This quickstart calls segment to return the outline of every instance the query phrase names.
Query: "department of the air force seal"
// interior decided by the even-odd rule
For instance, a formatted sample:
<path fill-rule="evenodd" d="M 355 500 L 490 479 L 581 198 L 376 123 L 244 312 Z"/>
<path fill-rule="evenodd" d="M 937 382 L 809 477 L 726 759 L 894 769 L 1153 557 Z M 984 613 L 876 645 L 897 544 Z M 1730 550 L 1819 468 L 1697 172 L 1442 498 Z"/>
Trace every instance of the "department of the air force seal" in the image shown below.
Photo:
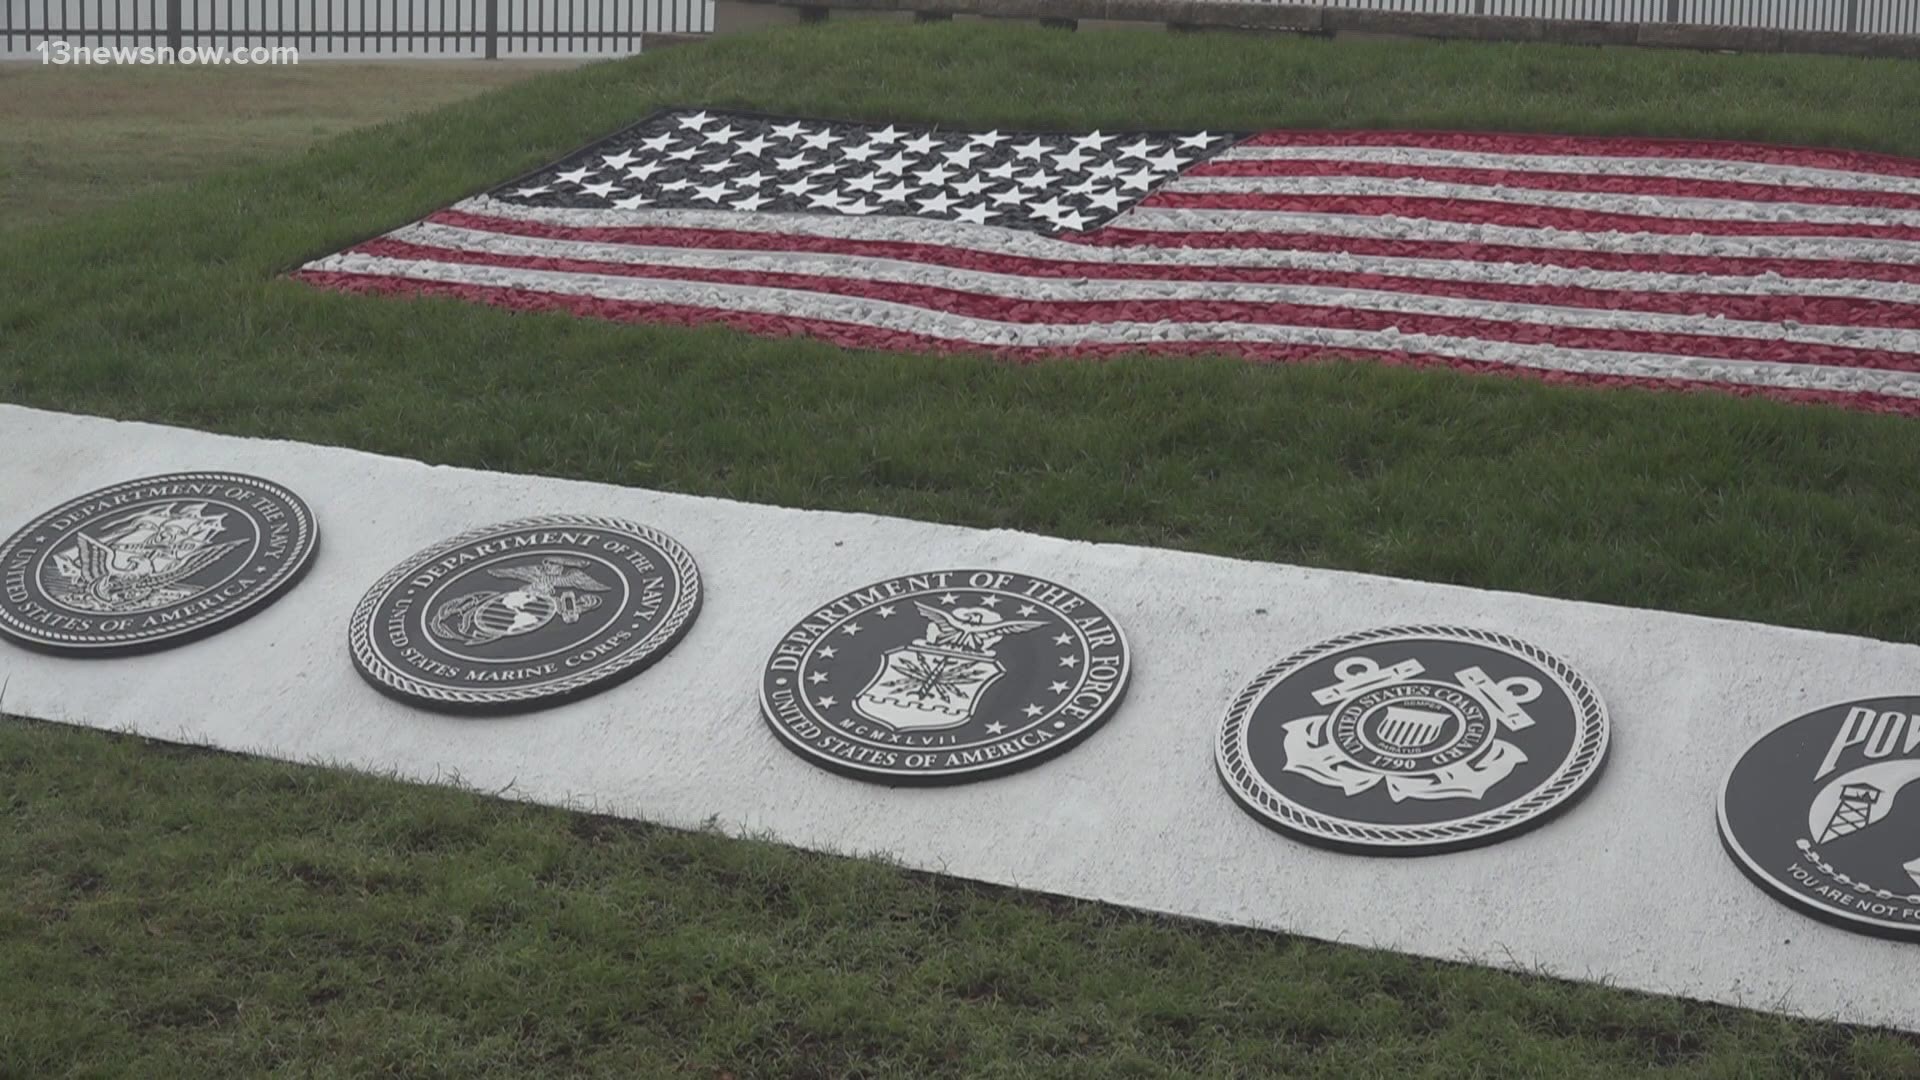
<path fill-rule="evenodd" d="M 385 575 L 361 600 L 350 623 L 349 645 L 359 672 L 378 689 L 410 703 L 446 711 L 492 713 L 542 708 L 605 690 L 663 656 L 689 628 L 702 598 L 699 574 L 689 551 L 661 532 L 624 521 L 584 516 L 549 516 L 513 521 L 465 533 L 420 552 Z"/>
<path fill-rule="evenodd" d="M 300 579 L 316 549 L 319 534 L 306 503 L 282 486 L 251 476 L 213 472 L 167 474 L 123 483 L 78 497 L 40 515 L 0 546 L 0 634 L 22 644 L 70 655 L 107 655 L 166 647 L 219 631 L 264 608 Z"/>
<path fill-rule="evenodd" d="M 1287 658 L 1264 671 L 1232 702 L 1216 745 L 1217 768 L 1229 792 L 1261 822 L 1298 838 L 1338 849 L 1379 854 L 1423 854 L 1491 843 L 1539 823 L 1575 800 L 1600 771 L 1608 748 L 1609 722 L 1603 703 L 1585 680 L 1562 661 L 1526 643 L 1490 631 L 1417 625 L 1368 631 L 1326 641 Z"/>
<path fill-rule="evenodd" d="M 1777 899 L 1812 916 L 1860 933 L 1920 940 L 1920 783 L 1920 697 L 1884 697 L 1836 704 L 1799 717 L 1759 737 L 1738 759 L 1722 787 L 1718 817 L 1723 845 L 1745 873 Z"/>
<path fill-rule="evenodd" d="M 1129 654 L 1122 632 L 1106 612 L 1076 591 L 1029 575 L 988 570 L 948 570 L 906 575 L 873 584 L 822 605 L 785 635 L 762 672 L 761 701 L 765 720 L 791 749 L 816 764 L 857 778 L 891 784 L 940 784 L 975 780 L 1029 767 L 1070 747 L 1095 729 L 1116 708 L 1128 684 Z"/>

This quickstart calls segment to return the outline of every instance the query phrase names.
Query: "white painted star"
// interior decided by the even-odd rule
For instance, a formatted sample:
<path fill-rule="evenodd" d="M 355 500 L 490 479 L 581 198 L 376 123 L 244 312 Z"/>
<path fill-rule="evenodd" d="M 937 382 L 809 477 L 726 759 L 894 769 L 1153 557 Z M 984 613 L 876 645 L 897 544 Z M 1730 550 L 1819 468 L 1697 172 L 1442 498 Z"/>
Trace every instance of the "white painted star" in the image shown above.
<path fill-rule="evenodd" d="M 1067 205 L 1056 196 L 1042 201 L 1035 202 L 1029 207 L 1029 212 L 1032 216 L 1046 218 L 1055 218 L 1068 209 Z"/>
<path fill-rule="evenodd" d="M 1026 193 L 1017 185 L 1004 191 L 990 195 L 991 204 L 997 206 L 1024 206 L 1028 197 Z"/>
<path fill-rule="evenodd" d="M 613 205 L 618 208 L 627 209 L 636 209 L 643 206 L 652 204 L 654 200 L 639 195 L 635 195 L 630 197 L 613 201 Z"/>
<path fill-rule="evenodd" d="M 601 157 L 603 167 L 614 170 L 619 170 L 624 168 L 640 156 L 628 151 L 624 150 L 617 154 Z"/>
<path fill-rule="evenodd" d="M 1155 150 L 1154 145 L 1142 138 L 1137 142 L 1126 147 L 1119 148 L 1115 151 L 1117 158 L 1138 157 L 1144 159 Z"/>
<path fill-rule="evenodd" d="M 811 683 L 818 684 L 827 681 L 828 677 L 825 673 L 816 671 L 809 674 L 808 678 Z"/>
<path fill-rule="evenodd" d="M 1063 681 L 1055 681 L 1049 685 L 1049 689 L 1053 692 L 1058 693 L 1065 693 L 1069 688 L 1069 684 Z"/>
<path fill-rule="evenodd" d="M 844 159 L 864 163 L 868 161 L 880 152 L 884 147 L 870 143 L 862 146 L 842 148 L 841 154 Z"/>
<path fill-rule="evenodd" d="M 1095 179 L 1089 179 L 1080 183 L 1064 189 L 1065 194 L 1086 197 L 1096 193 L 1105 187 L 1104 183 Z"/>
<path fill-rule="evenodd" d="M 677 160 L 688 160 L 700 153 L 700 147 L 691 145 L 686 147 L 673 149 L 666 152 L 667 157 Z"/>
<path fill-rule="evenodd" d="M 956 208 L 953 213 L 957 220 L 978 225 L 985 225 L 992 213 L 986 205 L 982 205 Z"/>
<path fill-rule="evenodd" d="M 750 138 L 741 140 L 735 147 L 736 153 L 745 156 L 760 157 L 773 142 L 764 136 L 757 135 Z"/>
<path fill-rule="evenodd" d="M 849 190 L 870 193 L 880 186 L 882 178 L 879 174 L 875 173 L 851 178 L 846 181 L 846 185 Z"/>
<path fill-rule="evenodd" d="M 739 130 L 734 128 L 730 124 L 710 132 L 703 132 L 702 134 L 706 143 L 729 143 L 743 133 Z"/>
<path fill-rule="evenodd" d="M 576 185 L 582 185 L 588 176 L 592 175 L 596 170 L 584 167 L 577 169 L 557 174 L 556 180 Z"/>
<path fill-rule="evenodd" d="M 849 636 L 855 636 L 863 630 L 857 622 L 856 622 L 847 624 L 842 630 L 843 634 Z"/>
<path fill-rule="evenodd" d="M 787 125 L 774 126 L 770 129 L 773 136 L 782 140 L 790 142 L 800 137 L 804 130 L 802 123 L 795 122 Z"/>
<path fill-rule="evenodd" d="M 1001 134 L 997 129 L 986 133 L 973 135 L 969 139 L 969 144 L 973 146 L 981 146 L 990 149 L 996 147 L 999 143 L 1007 141 L 1010 137 Z"/>
<path fill-rule="evenodd" d="M 786 184 L 778 185 L 778 189 L 785 194 L 794 197 L 805 197 L 810 195 L 815 182 L 814 180 L 803 178 Z"/>
<path fill-rule="evenodd" d="M 812 163 L 810 158 L 803 153 L 775 159 L 776 166 L 784 171 L 793 171 L 806 167 Z"/>
<path fill-rule="evenodd" d="M 1054 637 L 1054 643 L 1063 646 L 1071 643 L 1072 639 L 1071 635 L 1063 633 Z"/>
<path fill-rule="evenodd" d="M 1124 198 L 1117 189 L 1112 191 L 1103 191 L 1088 196 L 1088 202 L 1090 206 L 1104 211 L 1117 213 L 1121 208 Z"/>
<path fill-rule="evenodd" d="M 845 202 L 844 198 L 837 192 L 830 190 L 806 195 L 810 208 L 817 209 L 841 210 Z M 856 629 L 845 632 L 858 633 Z"/>
<path fill-rule="evenodd" d="M 946 604 L 951 604 L 957 602 L 958 598 L 955 594 L 949 592 L 942 595 L 938 598 L 941 603 Z"/>
<path fill-rule="evenodd" d="M 890 124 L 887 128 L 877 132 L 870 133 L 869 137 L 871 142 L 877 144 L 891 144 L 899 141 L 903 134 Z"/>
<path fill-rule="evenodd" d="M 1010 179 L 1019 171 L 1019 166 L 1011 162 L 1009 162 L 983 170 L 983 175 L 997 179 L 1005 180 Z"/>
<path fill-rule="evenodd" d="M 885 188 L 878 189 L 873 193 L 875 197 L 888 202 L 903 202 L 916 190 L 916 186 L 904 181 L 899 181 Z"/>
<path fill-rule="evenodd" d="M 1076 656 L 1069 655 L 1060 658 L 1059 662 L 1061 666 L 1065 666 L 1070 668 L 1077 667 L 1079 662 Z"/>
<path fill-rule="evenodd" d="M 858 216 L 864 216 L 877 212 L 883 208 L 879 203 L 862 201 L 846 203 L 839 208 L 842 213 Z"/>
<path fill-rule="evenodd" d="M 698 130 L 714 120 L 707 112 L 703 111 L 686 117 L 678 118 L 678 122 L 682 128 L 688 128 Z"/>
<path fill-rule="evenodd" d="M 724 197 L 731 194 L 728 183 L 723 182 L 707 185 L 697 185 L 694 189 L 697 198 L 718 204 L 722 202 Z"/>
<path fill-rule="evenodd" d="M 656 173 L 666 167 L 658 162 L 647 162 L 642 164 L 633 166 L 627 170 L 627 177 L 636 182 L 646 182 Z"/>
<path fill-rule="evenodd" d="M 609 182 L 599 182 L 595 183 L 582 185 L 582 191 L 603 198 L 609 198 L 617 189 L 616 184 Z"/>
<path fill-rule="evenodd" d="M 986 726 L 984 730 L 989 734 L 994 735 L 1002 734 L 1006 730 L 1005 725 L 996 721 Z"/>
<path fill-rule="evenodd" d="M 1042 714 L 1045 710 L 1035 704 L 1030 704 L 1021 710 L 1028 718 L 1037 717 Z"/>
<path fill-rule="evenodd" d="M 1076 149 L 1089 152 L 1099 152 L 1107 142 L 1113 141 L 1118 136 L 1105 135 L 1097 129 L 1093 132 L 1073 139 Z"/>
<path fill-rule="evenodd" d="M 896 608 L 890 605 L 886 605 L 878 608 L 876 613 L 882 618 L 888 618 L 896 614 Z"/>
<path fill-rule="evenodd" d="M 1066 152 L 1055 154 L 1052 159 L 1054 166 L 1064 171 L 1073 172 L 1080 171 L 1090 156 L 1076 148 Z"/>
<path fill-rule="evenodd" d="M 1031 604 L 1023 604 L 1017 610 L 1018 615 L 1025 617 L 1033 615 L 1038 611 L 1037 607 Z"/>
<path fill-rule="evenodd" d="M 973 160 L 982 155 L 983 152 L 971 146 L 964 146 L 957 149 L 943 152 L 942 156 L 945 161 L 958 168 L 964 169 L 970 167 Z"/>
<path fill-rule="evenodd" d="M 692 180 L 682 179 L 664 182 L 659 185 L 661 191 L 678 191 L 694 186 Z"/>
<path fill-rule="evenodd" d="M 650 138 L 641 140 L 640 145 L 644 148 L 654 152 L 664 152 L 674 137 L 670 132 Z"/>
<path fill-rule="evenodd" d="M 875 162 L 874 166 L 881 175 L 900 176 L 913 161 L 905 153 L 897 153 L 887 158 Z"/>
<path fill-rule="evenodd" d="M 921 186 L 935 187 L 945 185 L 953 174 L 953 170 L 944 165 L 937 164 L 926 169 L 916 170 L 913 174 Z"/>
<path fill-rule="evenodd" d="M 735 209 L 745 212 L 755 212 L 772 199 L 755 193 L 736 200 L 728 204 Z"/>
<path fill-rule="evenodd" d="M 1181 148 L 1185 149 L 1202 150 L 1213 141 L 1217 141 L 1225 136 L 1217 136 L 1203 130 L 1195 135 L 1179 138 L 1178 142 Z"/>
<path fill-rule="evenodd" d="M 810 133 L 802 137 L 800 141 L 810 149 L 824 151 L 833 143 L 841 140 L 830 131 L 824 130 L 819 132 Z"/>
<path fill-rule="evenodd" d="M 924 156 L 932 152 L 939 144 L 939 140 L 924 134 L 901 142 L 902 149 L 917 156 Z"/>
<path fill-rule="evenodd" d="M 951 185 L 951 190 L 964 197 L 971 197 L 987 190 L 992 184 L 978 176 L 969 176 Z"/>
<path fill-rule="evenodd" d="M 736 188 L 744 189 L 761 187 L 775 179 L 772 175 L 758 171 L 735 178 L 730 181 Z"/>
<path fill-rule="evenodd" d="M 1039 161 L 1051 148 L 1044 141 L 1036 137 L 1028 143 L 1013 148 L 1017 156 L 1021 159 Z"/>
<path fill-rule="evenodd" d="M 979 602 L 980 607 L 992 608 L 996 607 L 1001 598 L 997 596 L 984 595 Z"/>
<path fill-rule="evenodd" d="M 1178 169 L 1186 163 L 1186 159 L 1179 157 L 1171 149 L 1146 159 L 1157 171 L 1173 171 Z"/>
<path fill-rule="evenodd" d="M 531 197 L 550 192 L 554 189 L 546 185 L 540 185 L 538 186 L 518 189 L 511 194 L 517 197 Z"/>
<path fill-rule="evenodd" d="M 1054 217 L 1055 224 L 1064 230 L 1079 231 L 1091 220 L 1079 211 L 1070 209 Z"/>
<path fill-rule="evenodd" d="M 834 658 L 837 654 L 835 648 L 828 646 L 824 646 L 819 651 L 820 657 L 828 659 Z"/>
<path fill-rule="evenodd" d="M 1145 190 L 1158 180 L 1157 176 L 1148 169 L 1143 168 L 1119 178 L 1119 182 L 1123 188 L 1136 188 Z"/>
<path fill-rule="evenodd" d="M 820 708 L 833 708 L 837 703 L 837 699 L 831 696 L 823 696 L 815 700 Z"/>
<path fill-rule="evenodd" d="M 1126 170 L 1112 162 L 1104 162 L 1089 169 L 1089 174 L 1092 178 L 1102 180 L 1112 180 L 1124 174 Z"/>
<path fill-rule="evenodd" d="M 1040 189 L 1047 187 L 1055 183 L 1059 179 L 1055 175 L 1042 170 L 1038 170 L 1027 176 L 1014 178 L 1014 182 L 1023 188 Z"/>

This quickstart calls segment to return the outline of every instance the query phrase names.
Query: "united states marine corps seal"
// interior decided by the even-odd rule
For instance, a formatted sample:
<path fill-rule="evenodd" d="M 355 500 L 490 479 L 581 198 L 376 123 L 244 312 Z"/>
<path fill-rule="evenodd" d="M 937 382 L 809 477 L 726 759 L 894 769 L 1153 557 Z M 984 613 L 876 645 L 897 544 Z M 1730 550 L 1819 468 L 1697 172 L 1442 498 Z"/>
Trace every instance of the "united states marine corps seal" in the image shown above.
<path fill-rule="evenodd" d="M 1718 814 L 1722 843 L 1742 871 L 1774 898 L 1804 913 L 1855 932 L 1920 941 L 1920 783 L 1920 697 L 1884 697 L 1836 704 L 1799 717 L 1762 735 L 1739 757 L 1722 786 Z"/>
<path fill-rule="evenodd" d="M 1424 854 L 1486 844 L 1509 837 L 1566 808 L 1588 787 L 1603 765 L 1611 731 L 1603 702 L 1584 679 L 1560 659 L 1506 635 L 1465 628 L 1416 626 L 1374 630 L 1329 640 L 1280 661 L 1263 672 L 1232 702 L 1216 744 L 1218 773 L 1234 798 L 1261 822 L 1299 839 L 1339 849 L 1375 854 Z"/>
<path fill-rule="evenodd" d="M 562 515 L 523 519 L 468 532 L 420 552 L 385 575 L 361 600 L 350 623 L 349 646 L 358 670 L 376 689 L 419 706 L 455 712 L 498 713 L 547 707 L 608 689 L 663 656 L 689 629 L 702 599 L 699 573 L 689 552 L 669 536 L 644 526 L 606 518 Z"/>
<path fill-rule="evenodd" d="M 789 748 L 815 764 L 860 779 L 892 784 L 943 784 L 976 780 L 1030 767 L 1071 747 L 1098 727 L 1117 706 L 1128 684 L 1129 652 L 1121 630 L 1104 610 L 1074 590 L 1029 575 L 991 570 L 941 570 L 895 577 L 844 595 L 820 607 L 785 634 L 762 672 L 761 700 L 764 719 Z"/>
<path fill-rule="evenodd" d="M 318 545 L 318 530 L 305 502 L 284 487 L 256 477 L 222 472 L 191 472 L 149 477 L 94 491 L 46 511 L 0 545 L 0 633 L 21 644 L 74 656 L 110 655 L 168 647 L 225 629 L 272 603 L 302 577 Z"/>

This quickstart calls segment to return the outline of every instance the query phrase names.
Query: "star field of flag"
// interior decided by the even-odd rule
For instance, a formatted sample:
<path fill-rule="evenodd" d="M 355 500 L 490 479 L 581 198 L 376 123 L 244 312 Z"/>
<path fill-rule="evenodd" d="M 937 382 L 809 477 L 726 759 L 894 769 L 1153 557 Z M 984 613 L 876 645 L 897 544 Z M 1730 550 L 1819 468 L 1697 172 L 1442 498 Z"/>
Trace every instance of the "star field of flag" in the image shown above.
<path fill-rule="evenodd" d="M 1039 358 L 1223 354 L 1275 364 L 1339 358 L 1529 376 L 1558 383 L 1722 392 L 1920 416 L 1920 161 L 1858 151 L 1705 140 L 1414 131 L 1214 130 L 1040 133 L 901 123 L 859 123 L 677 107 L 663 111 L 537 171 L 301 267 L 297 279 L 339 292 L 454 297 L 504 308 L 649 324 L 725 326 L 763 336 L 805 335 L 847 348 Z"/>
<path fill-rule="evenodd" d="M 632 209 L 659 208 L 909 216 L 1047 232 L 1085 230 L 1110 220 L 1183 168 L 1231 145 L 1236 137 L 1220 132 L 1044 134 L 790 120 L 729 112 L 670 110 L 491 194 L 504 203 L 551 207 Z"/>

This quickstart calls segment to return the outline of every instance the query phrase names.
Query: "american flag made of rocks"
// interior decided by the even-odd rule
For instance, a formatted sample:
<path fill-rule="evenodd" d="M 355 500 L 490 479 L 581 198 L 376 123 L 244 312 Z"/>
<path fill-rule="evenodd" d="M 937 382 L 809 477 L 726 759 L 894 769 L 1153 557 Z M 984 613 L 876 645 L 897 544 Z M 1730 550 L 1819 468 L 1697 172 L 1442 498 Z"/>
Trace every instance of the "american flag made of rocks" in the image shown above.
<path fill-rule="evenodd" d="M 929 127 L 795 120 L 707 110 L 669 110 L 490 194 L 505 204 L 586 209 L 697 209 L 757 212 L 912 216 L 1043 232 L 1080 231 L 1101 225 L 1132 206 L 1162 182 L 1232 144 L 1238 136 L 1210 131 L 1118 135 L 1096 131 L 1078 134 L 945 130 Z"/>

